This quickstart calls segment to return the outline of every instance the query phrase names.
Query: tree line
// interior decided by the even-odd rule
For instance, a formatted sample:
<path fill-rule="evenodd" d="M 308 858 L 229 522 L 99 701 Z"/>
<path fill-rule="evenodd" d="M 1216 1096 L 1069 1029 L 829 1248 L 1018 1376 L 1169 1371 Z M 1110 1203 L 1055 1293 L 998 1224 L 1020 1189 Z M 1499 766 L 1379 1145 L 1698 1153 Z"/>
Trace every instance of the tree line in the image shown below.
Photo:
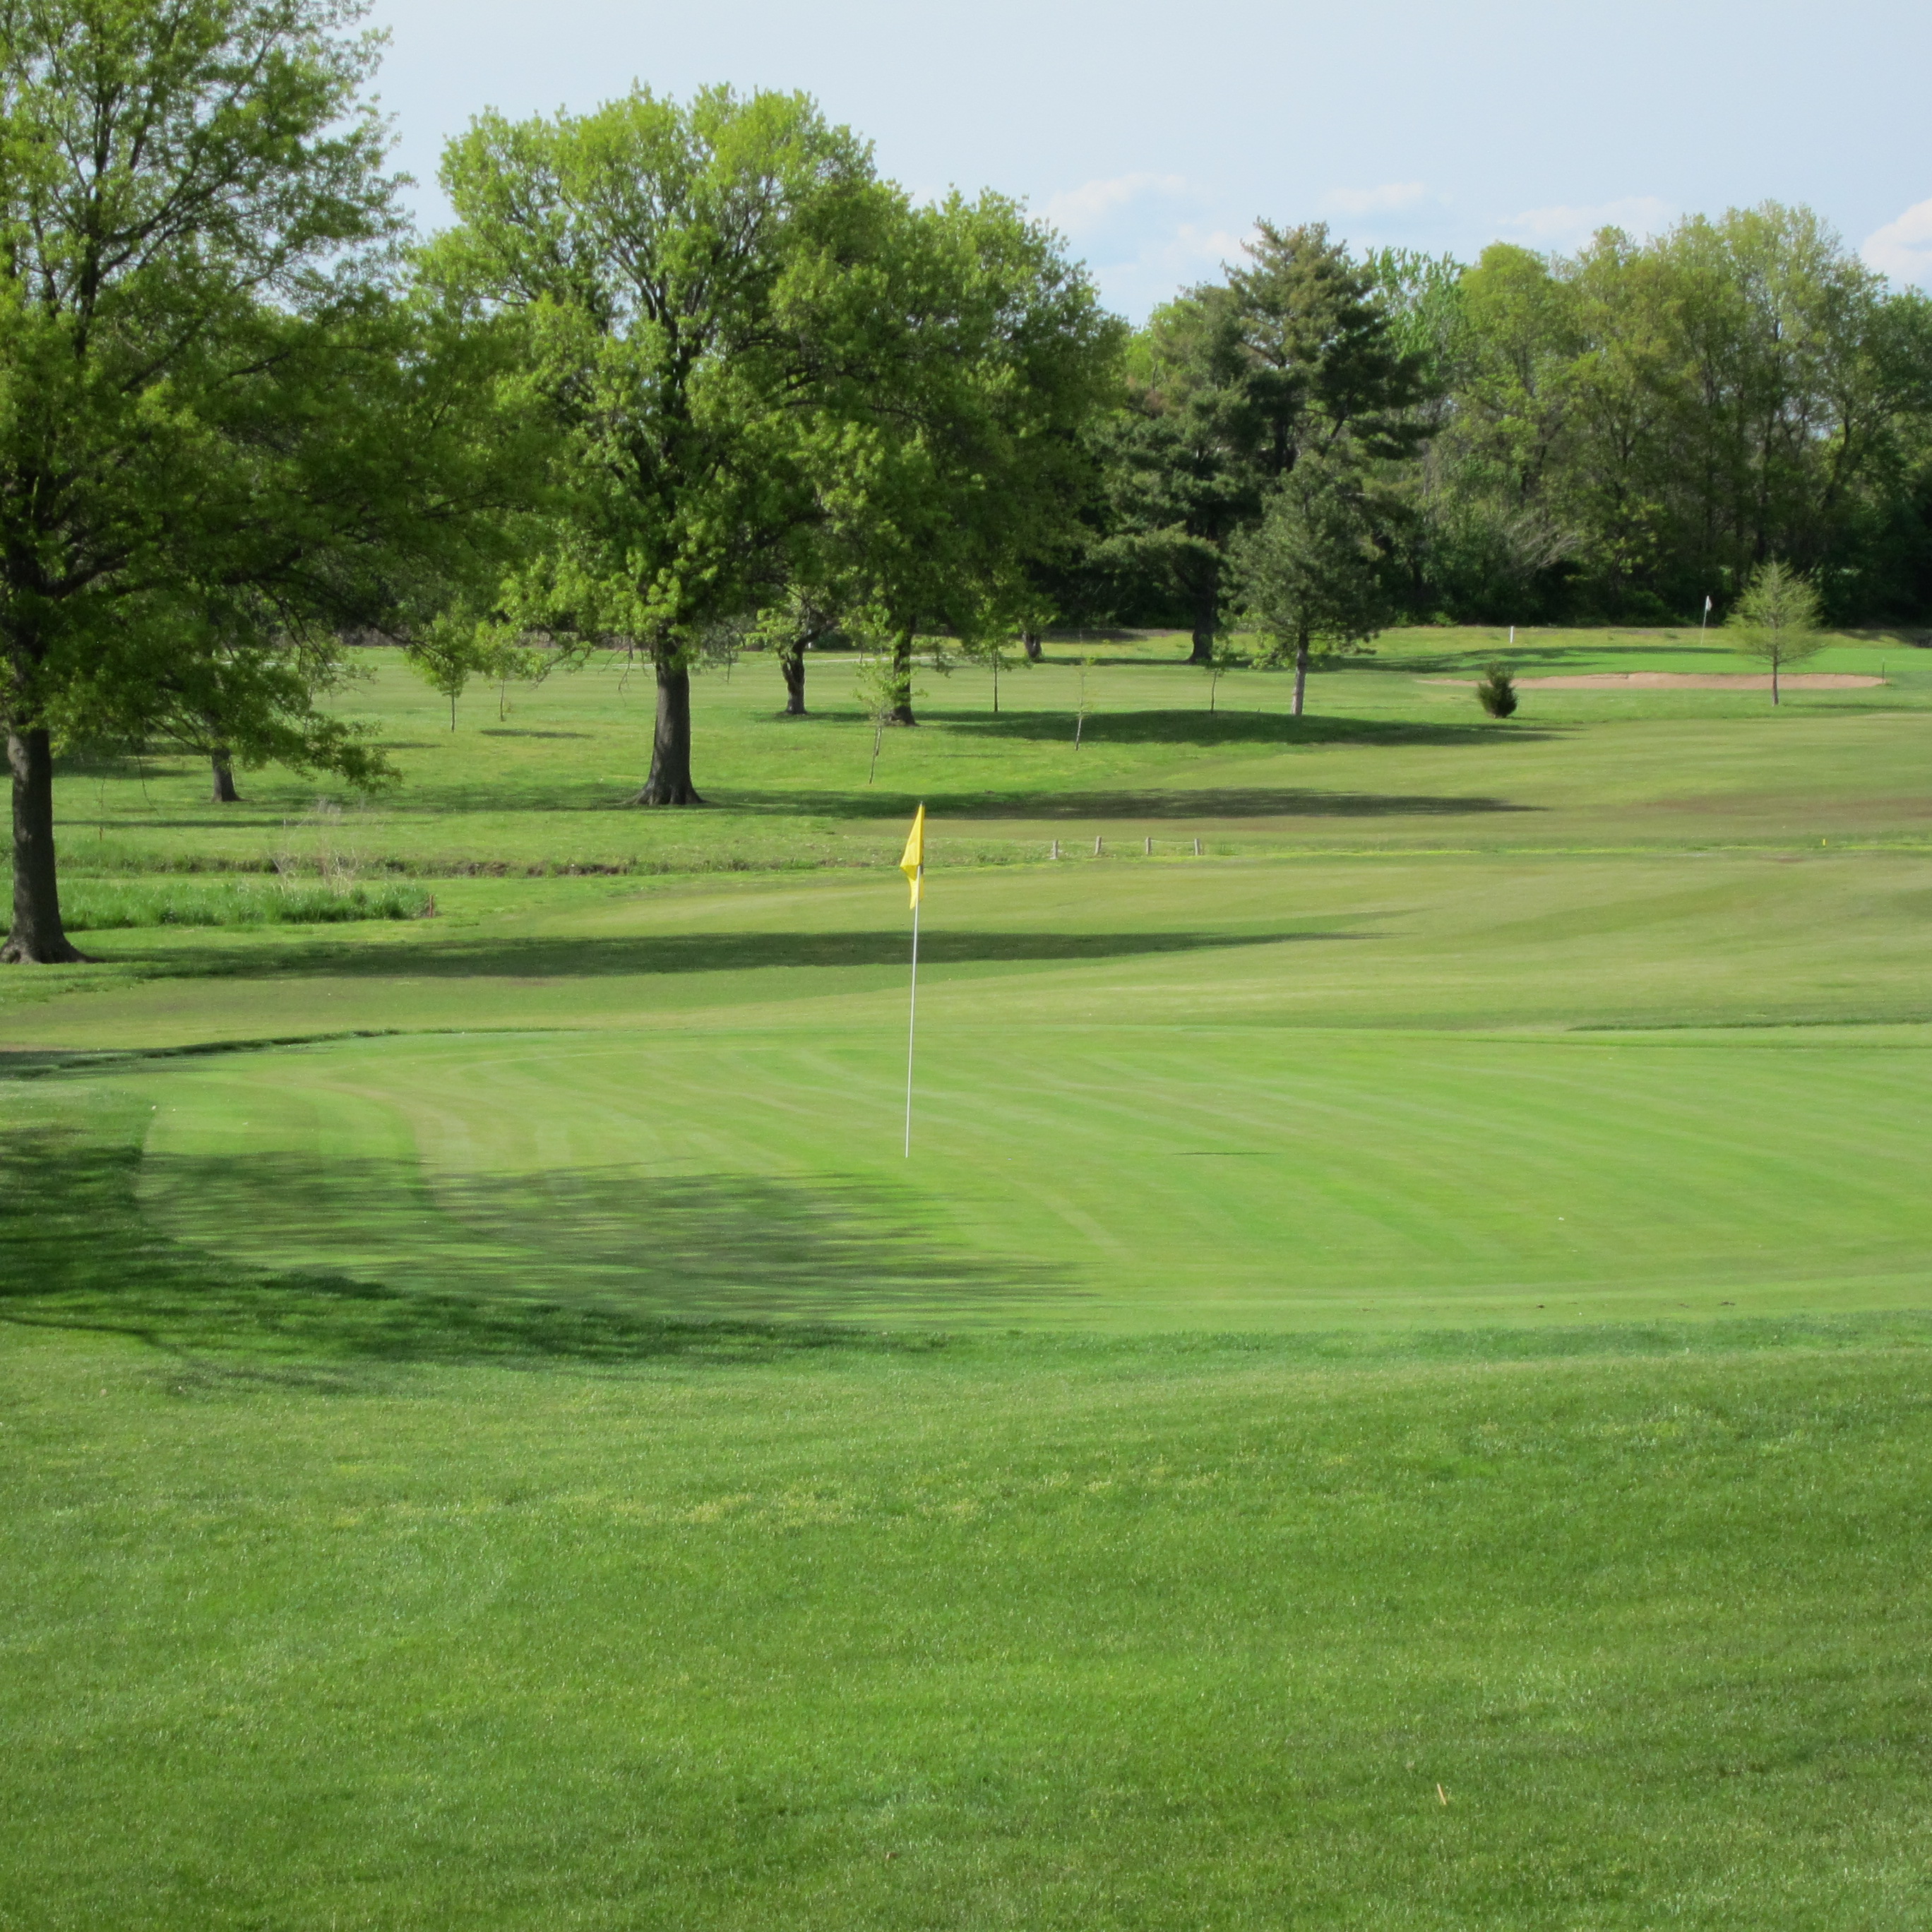
<path fill-rule="evenodd" d="M 1832 621 L 1920 620 L 1932 607 L 1932 300 L 1886 286 L 1809 211 L 1768 204 L 1642 241 L 1607 230 L 1574 258 L 1494 244 L 1474 265 L 1394 249 L 1358 257 L 1318 224 L 1286 230 L 1261 223 L 1245 263 L 1164 305 L 1129 345 L 1126 398 L 1094 432 L 1096 482 L 1053 584 L 1084 616 L 1186 626 L 1202 662 L 1231 616 L 1254 620 L 1304 656 L 1310 634 L 1343 644 L 1389 621 L 1666 622 L 1732 603 L 1754 573 L 1775 560 L 1805 576 Z"/>
<path fill-rule="evenodd" d="M 1128 330 L 1053 232 L 997 194 L 917 205 L 805 96 L 709 89 L 682 103 L 639 88 L 586 115 L 476 118 L 442 161 L 452 224 L 424 241 L 410 231 L 368 88 L 380 48 L 351 0 L 0 0 L 0 696 L 13 785 L 13 912 L 4 958 L 76 959 L 59 917 L 52 784 L 57 748 L 166 741 L 207 756 L 218 798 L 235 796 L 234 768 L 273 760 L 370 785 L 393 774 L 326 705 L 361 638 L 393 640 L 440 689 L 630 650 L 651 663 L 657 704 L 640 806 L 692 805 L 692 673 L 751 636 L 772 646 L 801 712 L 806 650 L 838 633 L 874 640 L 878 722 L 910 724 L 915 643 L 937 632 L 993 663 L 1055 622 L 1180 621 L 1211 662 L 1231 625 L 1260 628 L 1303 682 L 1312 652 L 1362 642 L 1395 616 L 1672 614 L 1774 556 L 1789 560 L 1838 616 L 1925 604 L 1932 334 L 1923 298 L 1888 293 L 1806 214 L 1767 208 L 1640 245 L 1609 234 L 1574 262 L 1492 249 L 1474 267 L 1396 252 L 1360 259 L 1318 227 L 1261 227 L 1244 262 Z"/>

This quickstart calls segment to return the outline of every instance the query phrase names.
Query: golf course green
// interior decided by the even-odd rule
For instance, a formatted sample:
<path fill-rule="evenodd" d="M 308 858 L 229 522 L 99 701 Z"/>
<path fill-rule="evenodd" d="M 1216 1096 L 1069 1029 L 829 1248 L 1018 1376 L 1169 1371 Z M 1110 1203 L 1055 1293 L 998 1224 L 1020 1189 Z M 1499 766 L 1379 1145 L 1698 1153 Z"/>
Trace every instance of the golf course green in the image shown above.
<path fill-rule="evenodd" d="M 805 719 L 756 653 L 697 684 L 697 810 L 633 809 L 651 717 L 648 672 L 609 662 L 446 702 L 381 651 L 338 704 L 384 743 L 403 782 L 362 802 L 271 768 L 212 806 L 206 767 L 170 753 L 73 762 L 58 780 L 64 904 L 89 964 L 0 970 L 0 1927 L 1910 1928 L 1931 1919 L 1932 1324 L 1932 654 L 1896 637 L 1840 638 L 1807 670 L 1880 678 L 1849 688 L 1526 689 L 1514 719 L 1485 718 L 1468 688 L 1498 636 L 1412 630 L 1315 675 L 1300 720 L 1280 673 L 1190 670 L 1173 637 L 1057 638 L 1034 667 L 922 674 L 918 730 L 874 734 L 846 652 L 814 654 Z M 1750 670 L 1688 629 L 1521 633 L 1518 675 Z M 917 804 L 929 813 L 910 1157 L 904 1154 L 910 920 L 898 850 Z"/>

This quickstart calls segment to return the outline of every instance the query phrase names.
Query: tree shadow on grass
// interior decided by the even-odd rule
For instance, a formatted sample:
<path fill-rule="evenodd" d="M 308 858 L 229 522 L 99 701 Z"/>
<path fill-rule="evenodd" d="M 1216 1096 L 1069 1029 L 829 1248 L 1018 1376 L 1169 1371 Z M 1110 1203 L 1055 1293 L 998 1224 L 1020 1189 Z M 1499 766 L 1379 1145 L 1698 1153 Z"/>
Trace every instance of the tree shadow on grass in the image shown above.
<path fill-rule="evenodd" d="M 915 1193 L 854 1178 L 794 1181 L 738 1174 L 652 1178 L 614 1168 L 504 1177 L 427 1178 L 410 1162 L 364 1160 L 320 1163 L 275 1155 L 204 1161 L 146 1157 L 133 1139 L 43 1129 L 0 1137 L 0 1322 L 124 1336 L 172 1355 L 262 1368 L 499 1360 L 626 1365 L 666 1358 L 755 1361 L 820 1348 L 930 1346 L 862 1325 L 885 1316 L 931 1321 L 936 1309 L 983 1310 L 1072 1292 L 1063 1273 L 1036 1262 L 972 1252 L 938 1226 Z"/>
<path fill-rule="evenodd" d="M 593 978 L 793 968 L 904 967 L 908 941 L 896 931 L 658 934 L 598 938 L 474 935 L 417 942 L 404 952 L 344 942 L 281 946 L 272 950 L 224 946 L 211 928 L 209 944 L 194 950 L 116 949 L 116 960 L 178 976 L 269 976 L 292 974 L 413 977 Z M 934 967 L 978 963 L 1052 963 L 1205 952 L 1240 946 L 1362 938 L 1365 934 L 1305 926 L 1292 932 L 949 932 L 935 926 L 921 935 L 921 963 Z"/>
<path fill-rule="evenodd" d="M 1545 808 L 1488 796 L 1371 794 L 1251 787 L 1219 787 L 1213 788 L 1059 793 L 1031 797 L 961 797 L 944 802 L 945 812 L 953 818 L 981 820 L 1185 821 L 1208 819 L 1440 818 L 1539 812 Z M 931 814 L 938 818 L 941 808 L 933 805 Z"/>
<path fill-rule="evenodd" d="M 1426 676 L 1466 676 L 1500 658 L 1517 677 L 1549 671 L 1576 670 L 1582 658 L 1633 660 L 1632 668 L 1654 668 L 1659 654 L 1701 653 L 1712 658 L 1732 655 L 1711 641 L 1700 644 L 1694 625 L 1674 640 L 1660 634 L 1625 642 L 1544 644 L 1520 634 L 1514 646 L 1504 639 L 1436 652 L 1417 652 L 1384 661 L 1353 661 L 1342 668 Z"/>
<path fill-rule="evenodd" d="M 1410 794 L 1229 786 L 1183 789 L 1120 789 L 1022 793 L 880 793 L 861 799 L 800 793 L 719 791 L 713 802 L 730 812 L 783 817 L 806 815 L 837 820 L 895 819 L 924 802 L 937 830 L 948 821 L 1024 820 L 1054 825 L 1090 822 L 1167 823 L 1208 820 L 1416 818 L 1435 818 L 1541 812 L 1546 808 L 1487 795 Z"/>
<path fill-rule="evenodd" d="M 1474 717 L 1467 724 L 1310 716 L 1297 719 L 1285 712 L 1222 710 L 1210 714 L 1204 709 L 1089 712 L 1081 734 L 1084 745 L 1183 745 L 1210 749 L 1220 746 L 1264 744 L 1287 748 L 1334 745 L 1372 746 L 1391 748 L 1496 746 L 1534 742 L 1559 734 L 1554 727 L 1528 727 L 1498 734 L 1492 724 Z M 963 734 L 1034 742 L 1063 741 L 1072 749 L 1076 721 L 1072 712 L 1008 712 L 996 716 L 935 711 L 925 713 L 929 722 Z"/>

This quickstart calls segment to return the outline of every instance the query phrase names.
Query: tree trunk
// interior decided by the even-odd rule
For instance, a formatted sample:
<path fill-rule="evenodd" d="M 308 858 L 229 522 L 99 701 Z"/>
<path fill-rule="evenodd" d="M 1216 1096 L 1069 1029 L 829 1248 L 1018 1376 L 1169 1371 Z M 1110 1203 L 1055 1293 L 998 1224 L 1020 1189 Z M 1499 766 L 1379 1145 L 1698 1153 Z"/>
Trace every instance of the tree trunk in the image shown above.
<path fill-rule="evenodd" d="M 632 802 L 644 806 L 682 806 L 703 804 L 692 782 L 691 766 L 692 734 L 689 670 L 681 656 L 668 646 L 654 652 L 657 698 L 651 765 L 646 783 Z"/>
<path fill-rule="evenodd" d="M 1188 663 L 1196 665 L 1206 665 L 1210 662 L 1218 628 L 1219 605 L 1218 576 L 1211 576 L 1205 585 L 1197 586 L 1192 635 L 1192 648 Z"/>
<path fill-rule="evenodd" d="M 917 723 L 912 709 L 912 653 L 914 632 L 908 626 L 895 640 L 893 648 L 892 679 L 892 703 L 885 722 L 892 725 L 911 727 Z"/>
<path fill-rule="evenodd" d="M 1042 640 L 1040 633 L 1030 631 L 1022 631 L 1021 639 L 1024 655 L 1029 663 L 1037 663 L 1042 661 L 1043 652 Z"/>
<path fill-rule="evenodd" d="M 786 691 L 786 701 L 783 716 L 806 716 L 806 675 L 803 646 L 799 644 L 781 646 L 778 654 Z"/>
<path fill-rule="evenodd" d="M 1292 714 L 1298 718 L 1303 716 L 1304 711 L 1306 683 L 1310 659 L 1309 640 L 1306 633 L 1298 636 L 1294 665 L 1294 680 Z"/>
<path fill-rule="evenodd" d="M 66 938 L 59 909 L 54 838 L 52 756 L 50 734 L 44 728 L 8 727 L 8 752 L 12 782 L 13 906 L 11 929 L 4 946 L 0 947 L 0 962 L 47 964 L 76 963 L 86 958 Z"/>
<path fill-rule="evenodd" d="M 220 804 L 240 802 L 233 774 L 230 747 L 218 744 L 212 749 L 211 759 L 212 776 L 212 802 Z"/>
<path fill-rule="evenodd" d="M 1774 658 L 1772 662 L 1771 675 L 1772 681 L 1771 686 L 1772 700 L 1774 706 L 1779 705 L 1780 702 L 1779 684 L 1779 666 Z"/>

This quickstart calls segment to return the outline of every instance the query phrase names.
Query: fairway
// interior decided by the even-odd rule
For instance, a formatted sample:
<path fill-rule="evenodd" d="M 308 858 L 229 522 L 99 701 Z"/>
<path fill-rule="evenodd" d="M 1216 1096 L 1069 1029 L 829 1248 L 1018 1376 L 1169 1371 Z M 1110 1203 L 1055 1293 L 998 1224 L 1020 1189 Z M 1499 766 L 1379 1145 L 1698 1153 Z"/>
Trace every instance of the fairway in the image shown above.
<path fill-rule="evenodd" d="M 1930 655 L 1896 638 L 1840 638 L 1814 668 L 1887 681 L 1838 690 L 1529 688 L 1510 724 L 1484 721 L 1466 689 L 1490 633 L 1412 631 L 1311 680 L 1311 716 L 1288 718 L 1282 678 L 1242 669 L 1209 689 L 1171 637 L 1055 640 L 1035 669 L 921 679 L 922 726 L 872 742 L 844 655 L 813 661 L 811 718 L 780 720 L 773 668 L 754 655 L 698 684 L 698 812 L 632 812 L 649 706 L 622 662 L 443 703 L 382 652 L 344 696 L 406 779 L 362 805 L 271 768 L 220 808 L 192 760 L 130 757 L 61 772 L 64 889 L 94 965 L 0 974 L 0 1413 L 4 1424 L 0 1926 L 1894 1927 L 1927 1920 L 1927 1348 L 1932 1344 Z M 1523 634 L 1521 668 L 1549 676 L 1738 670 L 1690 632 Z M 182 922 L 276 870 L 310 886 L 422 894 L 349 923 Z M 910 1159 L 903 1154 L 909 920 L 897 849 L 919 802 L 932 814 Z"/>

